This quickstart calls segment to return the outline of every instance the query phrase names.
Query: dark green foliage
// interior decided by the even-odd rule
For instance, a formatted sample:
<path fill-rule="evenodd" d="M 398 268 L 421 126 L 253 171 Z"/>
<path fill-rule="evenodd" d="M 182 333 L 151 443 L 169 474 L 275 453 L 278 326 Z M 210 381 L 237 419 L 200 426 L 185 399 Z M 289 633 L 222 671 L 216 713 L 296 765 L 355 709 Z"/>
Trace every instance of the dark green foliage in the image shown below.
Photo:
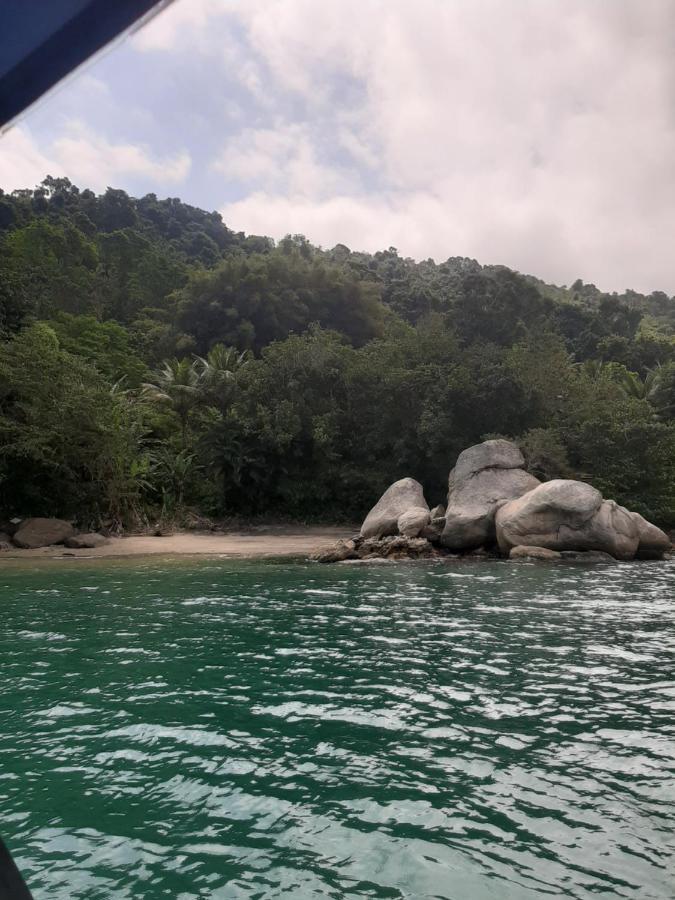
<path fill-rule="evenodd" d="M 1 513 L 73 515 L 92 523 L 130 524 L 191 508 L 214 515 L 249 514 L 310 518 L 359 517 L 392 481 L 409 474 L 423 481 L 431 503 L 444 501 L 448 474 L 462 448 L 496 434 L 520 440 L 531 470 L 541 478 L 574 477 L 590 480 L 606 494 L 666 525 L 675 525 L 675 302 L 663 293 L 608 295 L 578 279 L 569 289 L 465 258 L 415 263 L 392 248 L 370 255 L 340 245 L 326 252 L 296 234 L 279 241 L 230 232 L 218 215 L 151 194 L 137 200 L 113 188 L 98 196 L 63 179 L 47 178 L 37 189 L 0 195 L 0 509 Z"/>
<path fill-rule="evenodd" d="M 282 247 L 277 251 L 249 256 L 240 255 L 222 262 L 213 271 L 196 271 L 178 299 L 178 327 L 187 333 L 194 335 L 198 352 L 205 354 L 214 343 L 223 343 L 258 352 L 269 343 L 283 338 L 290 333 L 303 331 L 312 323 L 335 329 L 347 335 L 354 344 L 363 344 L 382 330 L 383 311 L 378 299 L 379 292 L 376 285 L 358 280 L 347 271 L 319 258 L 307 258 L 301 249 Z"/>

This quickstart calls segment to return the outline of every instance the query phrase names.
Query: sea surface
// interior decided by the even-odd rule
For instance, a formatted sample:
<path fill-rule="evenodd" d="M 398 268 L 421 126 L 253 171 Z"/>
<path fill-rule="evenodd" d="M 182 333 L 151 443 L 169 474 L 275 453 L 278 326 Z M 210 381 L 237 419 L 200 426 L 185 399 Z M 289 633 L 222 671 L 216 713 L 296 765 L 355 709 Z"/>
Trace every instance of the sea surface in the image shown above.
<path fill-rule="evenodd" d="M 493 562 L 356 567 L 226 560 L 127 562 L 66 560 L 33 567 L 0 567 L 0 830 L 37 900 L 138 900 L 206 898 L 451 898 L 455 900 L 526 900 L 530 898 L 675 898 L 675 564 L 659 563 L 586 566 Z"/>

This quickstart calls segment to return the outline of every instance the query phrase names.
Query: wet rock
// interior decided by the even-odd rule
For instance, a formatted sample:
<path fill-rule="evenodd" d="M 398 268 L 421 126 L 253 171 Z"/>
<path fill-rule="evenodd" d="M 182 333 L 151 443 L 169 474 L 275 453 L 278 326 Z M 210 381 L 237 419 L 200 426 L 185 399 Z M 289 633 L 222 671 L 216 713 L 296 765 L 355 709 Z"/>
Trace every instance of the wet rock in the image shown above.
<path fill-rule="evenodd" d="M 563 560 L 584 563 L 616 563 L 616 559 L 609 554 L 602 551 L 561 551 L 560 555 Z"/>
<path fill-rule="evenodd" d="M 509 559 L 527 559 L 547 561 L 558 560 L 562 558 L 560 552 L 541 547 L 521 545 L 511 548 L 509 555 Z"/>
<path fill-rule="evenodd" d="M 363 566 L 368 565 L 387 565 L 395 563 L 395 560 L 381 557 L 371 557 L 363 559 L 351 559 L 341 560 L 339 564 L 344 565 L 359 565 Z"/>

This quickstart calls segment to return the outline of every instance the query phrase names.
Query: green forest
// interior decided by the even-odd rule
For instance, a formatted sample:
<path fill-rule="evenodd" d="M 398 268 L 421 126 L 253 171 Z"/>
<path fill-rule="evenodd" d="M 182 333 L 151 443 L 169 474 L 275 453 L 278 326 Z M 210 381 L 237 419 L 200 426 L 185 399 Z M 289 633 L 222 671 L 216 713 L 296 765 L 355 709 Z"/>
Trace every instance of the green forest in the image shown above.
<path fill-rule="evenodd" d="M 540 478 L 573 477 L 592 482 L 604 494 L 666 527 L 675 525 L 675 299 L 661 292 L 608 294 L 580 280 L 563 288 L 505 268 L 455 256 L 440 264 L 403 258 L 394 247 L 370 255 L 340 245 L 325 251 L 297 234 L 278 241 L 231 231 L 218 214 L 150 194 L 138 200 L 115 188 L 98 195 L 49 176 L 37 189 L 0 193 L 0 510 L 3 515 L 72 517 L 81 527 L 138 528 L 158 521 L 182 524 L 239 517 L 325 522 L 358 520 L 392 481 L 409 474 L 422 482 L 431 504 L 445 501 L 448 473 L 461 449 L 490 437 L 504 436 L 519 442 L 532 472 Z"/>

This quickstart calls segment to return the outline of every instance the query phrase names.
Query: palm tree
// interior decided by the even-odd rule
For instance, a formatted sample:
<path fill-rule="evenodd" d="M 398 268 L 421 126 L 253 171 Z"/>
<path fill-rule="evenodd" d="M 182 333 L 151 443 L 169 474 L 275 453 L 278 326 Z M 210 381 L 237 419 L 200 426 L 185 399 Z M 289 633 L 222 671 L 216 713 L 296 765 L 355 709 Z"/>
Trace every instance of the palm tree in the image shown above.
<path fill-rule="evenodd" d="M 232 386 L 237 375 L 250 361 L 251 355 L 248 351 L 238 352 L 235 348 L 226 347 L 222 344 L 215 344 L 205 357 L 196 356 L 194 364 L 199 376 L 201 394 L 207 402 L 223 411 L 229 402 Z"/>
<path fill-rule="evenodd" d="M 654 395 L 657 389 L 660 377 L 659 366 L 647 371 L 644 380 L 636 373 L 625 369 L 619 372 L 618 383 L 627 396 L 636 399 L 643 399 L 650 400 Z"/>
<path fill-rule="evenodd" d="M 606 379 L 617 385 L 628 398 L 651 400 L 657 390 L 661 377 L 661 368 L 659 364 L 654 368 L 647 371 L 644 379 L 637 373 L 630 370 L 620 363 L 589 359 L 578 365 L 590 380 L 596 383 Z"/>
<path fill-rule="evenodd" d="M 191 362 L 186 358 L 179 360 L 175 358 L 165 362 L 160 370 L 156 375 L 155 383 L 144 383 L 142 387 L 144 396 L 153 402 L 165 404 L 173 410 L 180 419 L 183 449 L 187 447 L 187 438 L 190 415 L 194 407 L 200 400 L 200 374 L 195 362 Z"/>

